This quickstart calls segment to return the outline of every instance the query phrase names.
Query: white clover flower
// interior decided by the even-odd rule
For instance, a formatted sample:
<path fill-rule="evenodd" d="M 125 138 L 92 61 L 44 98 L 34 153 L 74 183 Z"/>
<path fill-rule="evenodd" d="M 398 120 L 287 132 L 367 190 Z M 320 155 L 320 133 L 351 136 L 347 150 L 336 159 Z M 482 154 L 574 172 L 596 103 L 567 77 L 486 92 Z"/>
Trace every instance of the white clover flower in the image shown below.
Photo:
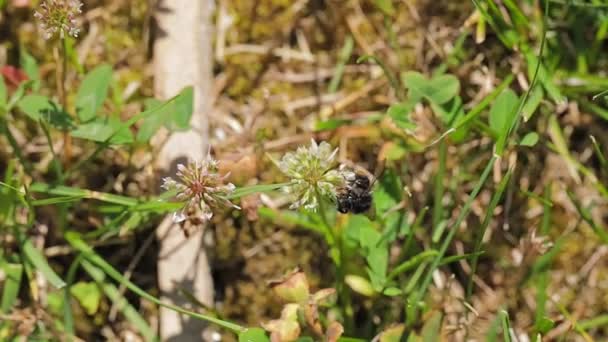
<path fill-rule="evenodd" d="M 81 8 L 83 4 L 77 0 L 43 0 L 38 9 L 34 13 L 34 17 L 38 19 L 41 30 L 44 31 L 45 39 L 50 39 L 54 34 L 58 32 L 61 39 L 65 38 L 65 33 L 76 38 L 81 30 L 77 26 L 77 16 L 82 13 Z"/>
<path fill-rule="evenodd" d="M 318 196 L 335 201 L 337 188 L 342 187 L 349 176 L 347 171 L 342 168 L 336 170 L 335 159 L 338 148 L 332 150 L 331 146 L 325 142 L 318 144 L 312 139 L 310 147 L 301 146 L 294 152 L 287 152 L 277 164 L 279 168 L 284 174 L 290 178 L 289 185 L 283 187 L 283 191 L 293 196 L 297 200 L 289 207 L 292 209 L 302 207 L 314 211 L 319 207 Z"/>
<path fill-rule="evenodd" d="M 187 165 L 179 164 L 177 167 L 176 180 L 170 177 L 163 178 L 162 188 L 168 191 L 176 191 L 175 199 L 179 201 L 184 201 L 186 205 L 179 211 L 174 213 L 173 220 L 177 223 L 184 221 L 193 215 L 203 222 L 210 220 L 213 215 L 212 209 L 217 208 L 231 208 L 241 209 L 229 201 L 227 197 L 235 190 L 235 186 L 231 183 L 224 184 L 224 180 L 229 175 L 220 176 L 218 173 L 218 162 L 209 156 L 205 160 L 199 161 L 189 161 Z"/>

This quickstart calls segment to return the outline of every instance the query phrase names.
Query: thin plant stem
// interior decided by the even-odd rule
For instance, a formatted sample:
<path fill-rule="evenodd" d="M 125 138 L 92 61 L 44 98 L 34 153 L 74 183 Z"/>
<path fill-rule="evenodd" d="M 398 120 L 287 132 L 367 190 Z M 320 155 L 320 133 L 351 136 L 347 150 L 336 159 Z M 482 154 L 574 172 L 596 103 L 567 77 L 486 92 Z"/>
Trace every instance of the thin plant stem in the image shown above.
<path fill-rule="evenodd" d="M 247 329 L 237 324 L 210 316 L 198 313 L 164 302 L 157 298 L 151 295 L 123 277 L 121 273 L 119 272 L 107 262 L 97 254 L 94 251 L 77 233 L 72 232 L 68 232 L 65 236 L 68 243 L 82 254 L 86 260 L 100 268 L 105 274 L 122 284 L 124 283 L 126 287 L 139 296 L 152 302 L 158 305 L 175 311 L 185 315 L 215 324 L 238 334 Z"/>
<path fill-rule="evenodd" d="M 456 221 L 451 225 L 440 249 L 418 290 L 414 302 L 415 308 L 413 317 L 408 317 L 408 323 L 412 323 L 417 318 L 418 312 L 418 302 L 424 297 L 432 279 L 432 275 L 439 266 L 440 263 L 461 224 L 468 215 L 470 211 L 473 200 L 477 197 L 489 175 L 497 156 L 493 155 L 488 162 L 485 169 L 472 192 L 470 194 Z"/>
<path fill-rule="evenodd" d="M 51 153 L 53 157 L 53 163 L 52 161 L 54 171 L 55 171 L 57 179 L 61 182 L 61 181 L 63 177 L 63 173 L 62 168 L 57 155 L 54 149 L 53 142 L 49 132 L 48 128 L 45 123 L 41 120 L 39 122 L 42 129 L 46 138 Z"/>
<path fill-rule="evenodd" d="M 10 130 L 8 122 L 5 118 L 0 121 L 0 130 L 3 130 L 6 135 L 7 139 L 17 158 L 20 162 L 24 169 L 27 174 L 31 176 L 32 166 L 30 162 L 24 157 L 18 144 L 15 137 Z"/>
<path fill-rule="evenodd" d="M 335 248 L 337 252 L 336 269 L 337 276 L 336 289 L 340 295 L 340 297 L 343 301 L 343 305 L 347 320 L 345 322 L 346 328 L 349 329 L 353 327 L 354 323 L 354 313 L 352 307 L 352 301 L 348 287 L 344 286 L 345 273 L 344 268 L 344 250 L 342 242 L 342 239 L 337 238 L 336 234 L 327 217 L 324 199 L 318 189 L 315 189 L 315 193 L 319 204 L 319 212 L 321 219 L 327 233 L 328 240 L 330 237 L 332 241 L 328 241 L 331 250 Z"/>
<path fill-rule="evenodd" d="M 486 215 L 483 221 L 475 239 L 474 253 L 479 253 L 481 250 L 482 243 L 487 229 L 493 216 L 494 211 L 498 204 L 509 181 L 512 174 L 512 169 L 510 169 L 500 182 L 498 189 L 493 195 L 488 208 L 486 210 Z M 471 272 L 467 283 L 466 292 L 466 301 L 469 301 L 473 291 L 473 279 L 475 276 L 478 266 L 479 254 L 475 254 L 471 263 Z"/>
<path fill-rule="evenodd" d="M 435 179 L 434 200 L 434 204 L 432 217 L 432 221 L 433 229 L 436 230 L 443 218 L 443 205 L 442 201 L 444 194 L 445 189 L 444 186 L 444 181 L 446 169 L 447 151 L 447 144 L 445 140 L 441 140 L 439 147 L 439 167 Z"/>
<path fill-rule="evenodd" d="M 67 42 L 65 38 L 60 38 L 60 51 L 56 47 L 55 51 L 57 68 L 56 80 L 60 103 L 63 110 L 67 110 L 67 95 L 66 91 L 67 69 Z M 68 165 L 72 154 L 71 137 L 68 130 L 64 128 L 63 132 L 64 148 L 64 162 Z"/>

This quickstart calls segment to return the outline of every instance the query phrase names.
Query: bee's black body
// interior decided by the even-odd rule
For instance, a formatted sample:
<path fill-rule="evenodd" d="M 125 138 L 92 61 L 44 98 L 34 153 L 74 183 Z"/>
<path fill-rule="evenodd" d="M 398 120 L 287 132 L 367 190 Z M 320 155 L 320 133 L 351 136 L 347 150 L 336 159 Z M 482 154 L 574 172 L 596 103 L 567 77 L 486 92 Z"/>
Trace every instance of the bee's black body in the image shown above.
<path fill-rule="evenodd" d="M 356 174 L 355 179 L 347 182 L 347 184 L 339 193 L 337 197 L 337 210 L 342 213 L 346 213 L 350 212 L 355 214 L 359 214 L 367 212 L 371 208 L 373 200 L 372 199 L 370 179 L 367 176 Z"/>

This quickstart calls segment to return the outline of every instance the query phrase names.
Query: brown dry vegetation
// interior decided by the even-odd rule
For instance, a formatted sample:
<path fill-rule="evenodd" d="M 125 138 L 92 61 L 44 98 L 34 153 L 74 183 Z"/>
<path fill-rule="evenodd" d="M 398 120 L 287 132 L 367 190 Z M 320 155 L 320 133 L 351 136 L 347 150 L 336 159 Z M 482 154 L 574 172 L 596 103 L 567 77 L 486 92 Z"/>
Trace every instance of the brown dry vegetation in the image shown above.
<path fill-rule="evenodd" d="M 403 209 L 412 220 L 426 208 L 442 202 L 449 223 L 455 221 L 493 152 L 493 141 L 479 123 L 462 142 L 448 142 L 443 198 L 434 198 L 439 156 L 438 140 L 446 129 L 429 106 L 418 104 L 411 115 L 418 128 L 407 134 L 385 116 L 380 116 L 398 97 L 379 66 L 370 62 L 355 63 L 359 56 L 375 55 L 395 71 L 415 70 L 429 76 L 439 67 L 459 78 L 466 112 L 488 96 L 509 74 L 516 77 L 511 86 L 520 95 L 528 89 L 527 66 L 521 53 L 506 48 L 488 26 L 485 34 L 475 31 L 475 6 L 470 1 L 393 1 L 397 14 L 387 19 L 372 1 L 356 0 L 221 0 L 217 1 L 215 45 L 215 109 L 209 113 L 211 147 L 236 186 L 285 181 L 264 154 L 278 155 L 316 138 L 340 147 L 340 161 L 355 163 L 373 172 L 383 157 L 399 174 L 411 193 Z M 581 91 L 572 86 L 577 46 L 568 46 L 574 33 L 568 12 L 556 10 L 552 12 L 552 40 L 547 53 L 563 53 L 554 80 L 570 100 L 560 105 L 546 97 L 534 117 L 519 127 L 520 137 L 533 130 L 541 139 L 535 147 L 511 147 L 494 165 L 490 179 L 472 204 L 472 211 L 459 229 L 446 255 L 470 253 L 493 194 L 510 165 L 514 173 L 487 229 L 470 305 L 462 304 L 471 267 L 466 259 L 440 268 L 434 276 L 426 302 L 430 312 L 445 313 L 441 330 L 444 340 L 483 339 L 503 308 L 508 310 L 513 332 L 532 337 L 540 282 L 546 281 L 546 315 L 556 323 L 543 340 L 601 341 L 608 338 L 608 323 L 577 331 L 575 323 L 607 315 L 608 307 L 608 248 L 588 224 L 592 221 L 605 230 L 608 204 L 599 187 L 608 178 L 589 138 L 593 134 L 603 152 L 608 145 L 607 122 L 587 105 L 596 89 Z M 308 275 L 314 288 L 332 287 L 335 277 L 325 241 L 316 233 L 256 213 L 259 205 L 279 209 L 287 203 L 285 197 L 264 195 L 241 199 L 246 215 L 228 212 L 214 217 L 206 232 L 216 291 L 217 312 L 223 317 L 253 327 L 280 314 L 281 306 L 266 284 L 298 264 Z M 125 100 L 119 115 L 126 119 L 143 108 L 141 100 L 152 95 L 150 40 L 158 33 L 147 1 L 86 1 L 82 36 L 78 41 L 78 57 L 86 71 L 104 61 L 114 66 L 117 85 L 114 95 Z M 71 186 L 131 196 L 158 194 L 160 177 L 151 165 L 163 139 L 130 150 L 106 149 L 68 180 Z M 54 56 L 37 34 L 30 7 L 16 8 L 9 3 L 0 20 L 0 64 L 15 64 L 22 45 L 40 62 L 44 94 L 54 94 Z M 146 244 L 157 221 L 155 217 L 128 228 L 120 235 L 102 242 L 95 249 L 120 271 L 125 271 L 143 244 L 145 256 L 134 265 L 132 281 L 149 292 L 156 295 L 155 243 Z M 368 298 L 354 294 L 353 303 L 358 329 L 346 333 L 368 339 L 392 323 L 403 323 L 403 302 L 400 297 Z M 74 305 L 77 335 L 87 340 L 123 339 L 134 330 L 121 314 L 108 320 L 111 303 L 105 300 L 93 317 Z M 31 162 L 36 180 L 50 179 L 50 154 L 40 130 L 23 119 L 10 123 L 24 158 Z M 43 236 L 45 252 L 60 273 L 65 274 L 74 254 L 54 228 L 58 224 L 57 207 L 41 207 L 37 214 L 37 235 Z M 69 216 L 70 227 L 86 232 L 102 225 L 103 215 L 91 213 L 91 202 L 76 205 Z M 535 2 L 519 1 L 533 24 L 528 35 L 532 46 L 540 46 L 542 7 Z M 432 241 L 433 223 L 429 213 L 415 234 L 417 252 L 437 245 Z M 341 62 L 341 50 L 349 36 L 354 39 L 354 49 L 346 62 L 341 83 L 334 93 L 327 89 Z M 46 308 L 25 299 L 11 317 L 20 321 L 18 314 L 45 316 Z M 157 308 L 127 291 L 126 298 L 150 319 L 156 319 Z M 5 170 L 15 153 L 2 136 L 0 146 L 0 170 Z M 352 124 L 315 132 L 318 120 L 347 119 Z M 93 151 L 93 143 L 79 142 L 74 145 L 74 161 Z M 543 196 L 552 204 L 548 230 L 542 234 Z M 600 56 L 589 68 L 589 74 L 604 72 L 608 60 Z M 403 240 L 398 238 L 390 250 L 391 261 L 398 263 Z M 585 208 L 592 204 L 588 220 L 583 220 L 575 202 Z M 15 242 L 6 236 L 2 242 L 5 251 L 16 250 Z M 76 71 L 67 78 L 75 86 L 79 83 Z M 63 142 L 58 134 L 55 148 L 60 150 Z M 104 104 L 112 111 L 113 101 Z"/>

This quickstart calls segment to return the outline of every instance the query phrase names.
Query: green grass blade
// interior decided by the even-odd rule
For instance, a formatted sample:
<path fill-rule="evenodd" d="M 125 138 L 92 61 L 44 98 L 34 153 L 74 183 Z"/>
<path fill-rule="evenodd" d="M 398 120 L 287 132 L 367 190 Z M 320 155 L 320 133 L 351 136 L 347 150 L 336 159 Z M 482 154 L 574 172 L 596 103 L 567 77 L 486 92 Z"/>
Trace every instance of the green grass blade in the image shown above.
<path fill-rule="evenodd" d="M 117 288 L 113 285 L 105 281 L 105 274 L 98 268 L 86 260 L 82 260 L 82 267 L 101 288 L 105 294 L 112 302 L 116 304 L 118 308 L 124 315 L 127 320 L 131 322 L 136 329 L 140 332 L 146 341 L 157 341 L 159 340 L 154 331 L 147 322 L 131 304 L 122 296 Z"/>
<path fill-rule="evenodd" d="M 340 52 L 338 63 L 333 76 L 328 87 L 328 92 L 332 93 L 336 92 L 339 86 L 342 79 L 345 67 L 352 54 L 354 46 L 354 39 L 350 35 L 345 38 L 344 44 Z"/>
<path fill-rule="evenodd" d="M 567 194 L 571 202 L 573 203 L 581 218 L 587 223 L 602 242 L 604 244 L 608 244 L 608 230 L 604 227 L 596 223 L 591 214 L 590 209 L 583 207 L 581 203 L 576 199 L 574 194 L 570 191 L 567 191 Z"/>
<path fill-rule="evenodd" d="M 133 198 L 113 194 L 78 188 L 58 185 L 57 186 L 43 183 L 35 183 L 30 186 L 29 191 L 37 193 L 42 193 L 59 196 L 67 196 L 78 197 L 88 199 L 94 199 L 109 203 L 119 204 L 126 206 L 133 206 L 139 203 L 137 200 Z"/>
<path fill-rule="evenodd" d="M 493 195 L 489 205 L 486 211 L 486 215 L 476 236 L 474 248 L 474 255 L 471 265 L 471 274 L 467 282 L 466 299 L 468 301 L 472 295 L 473 285 L 473 279 L 476 273 L 479 259 L 478 254 L 481 250 L 483 238 L 492 218 L 496 207 L 501 199 L 512 174 L 511 168 L 505 175 L 499 184 L 496 191 Z"/>
<path fill-rule="evenodd" d="M 22 278 L 23 270 L 23 266 L 20 264 L 13 264 L 5 263 L 2 268 L 5 274 L 5 277 L 3 286 L 2 297 L 0 307 L 0 311 L 6 314 L 10 312 L 13 305 L 17 298 Z"/>
<path fill-rule="evenodd" d="M 77 201 L 83 198 L 84 197 L 78 196 L 58 196 L 60 197 L 55 197 L 44 199 L 38 200 L 34 200 L 30 202 L 32 206 L 40 206 L 56 204 L 68 203 Z"/>
<path fill-rule="evenodd" d="M 426 259 L 437 255 L 439 253 L 435 250 L 426 250 L 414 256 L 408 260 L 395 267 L 388 275 L 388 279 L 391 280 L 399 275 L 412 269 L 417 266 Z"/>
<path fill-rule="evenodd" d="M 182 202 L 175 202 L 155 201 L 151 201 L 145 203 L 139 204 L 129 208 L 129 212 L 148 212 L 163 213 L 175 211 L 181 209 L 186 204 Z M 118 212 L 123 210 L 120 208 L 116 208 Z"/>
<path fill-rule="evenodd" d="M 473 190 L 470 194 L 460 214 L 457 219 L 448 231 L 448 233 L 440 249 L 438 254 L 435 258 L 421 285 L 416 298 L 413 302 L 417 303 L 422 299 L 425 294 L 432 279 L 432 275 L 439 265 L 449 246 L 454 237 L 457 230 L 460 225 L 469 213 L 471 209 L 472 202 L 477 196 L 481 190 L 491 171 L 495 160 L 496 160 L 496 156 L 493 155 L 490 159 L 478 182 Z M 411 319 L 417 319 L 417 308 L 416 306 L 415 316 Z"/>
<path fill-rule="evenodd" d="M 547 295 L 547 289 L 549 278 L 549 274 L 546 269 L 543 269 L 538 276 L 536 280 L 536 309 L 535 316 L 534 331 L 538 333 L 541 332 L 542 325 L 545 321 L 545 308 L 548 296 Z M 551 208 L 552 210 L 551 201 L 551 184 L 548 184 L 545 188 L 543 210 L 543 214 L 540 231 L 542 235 L 548 235 L 551 224 Z"/>
<path fill-rule="evenodd" d="M 432 222 L 434 233 L 439 229 L 440 222 L 443 221 L 444 215 L 443 208 L 444 210 L 443 201 L 445 189 L 444 184 L 446 173 L 447 149 L 447 143 L 445 139 L 440 142 L 439 147 L 439 154 L 438 158 L 439 162 L 439 166 L 435 177 L 434 192 L 434 198 L 432 218 Z"/>
<path fill-rule="evenodd" d="M 578 321 L 578 325 L 581 329 L 586 330 L 598 327 L 603 327 L 608 326 L 608 314 L 604 314 L 593 318 L 585 320 Z"/>
<path fill-rule="evenodd" d="M 604 172 L 608 171 L 608 162 L 599 145 L 597 141 L 594 136 L 591 135 L 590 138 L 594 147 L 594 150 L 600 162 L 600 164 Z"/>
<path fill-rule="evenodd" d="M 510 333 L 510 324 L 509 315 L 507 311 L 505 310 L 501 310 L 499 314 L 500 314 L 501 318 L 503 334 L 504 341 L 506 342 L 510 342 L 512 341 Z"/>
<path fill-rule="evenodd" d="M 365 55 L 357 58 L 357 63 L 363 63 L 361 62 L 371 61 L 380 66 L 388 80 L 391 86 L 396 93 L 399 100 L 405 100 L 405 92 L 401 84 L 398 79 L 395 75 L 390 69 L 387 64 L 380 59 L 374 56 L 369 55 Z"/>
<path fill-rule="evenodd" d="M 435 312 L 425 323 L 422 329 L 421 336 L 423 342 L 433 342 L 440 341 L 441 323 L 442 323 L 443 315 L 441 312 Z"/>
<path fill-rule="evenodd" d="M 28 238 L 24 237 L 21 232 L 19 237 L 20 241 L 21 250 L 24 256 L 30 264 L 34 266 L 47 280 L 52 285 L 56 288 L 59 289 L 63 288 L 66 284 L 49 265 L 46 258 L 44 256 L 39 250 L 35 248 L 33 244 Z"/>
<path fill-rule="evenodd" d="M 327 232 L 319 226 L 318 222 L 312 221 L 309 217 L 304 215 L 297 212 L 284 210 L 285 211 L 280 211 L 264 207 L 262 207 L 257 210 L 261 217 L 264 217 L 282 225 L 295 225 L 299 226 L 303 228 L 309 229 L 318 233 L 324 234 Z"/>
<path fill-rule="evenodd" d="M 238 333 L 245 329 L 239 325 L 210 316 L 201 314 L 184 309 L 171 304 L 168 304 L 149 294 L 135 285 L 114 268 L 94 251 L 86 242 L 81 239 L 79 234 L 75 232 L 67 232 L 64 237 L 72 247 L 81 253 L 85 259 L 101 269 L 103 272 L 136 294 L 156 304 L 186 315 L 194 318 L 210 322 L 227 329 L 233 332 Z"/>
<path fill-rule="evenodd" d="M 487 96 L 474 107 L 465 115 L 458 119 L 454 125 L 454 129 L 458 129 L 467 124 L 479 116 L 483 111 L 486 108 L 492 103 L 497 96 L 501 94 L 504 90 L 510 86 L 514 79 L 514 75 L 509 75 L 500 83 L 501 84 L 497 87 Z"/>
<path fill-rule="evenodd" d="M 472 253 L 468 253 L 460 255 L 454 255 L 447 257 L 443 258 L 439 265 L 440 266 L 447 265 L 447 264 L 462 260 L 469 259 L 475 257 L 477 257 L 485 253 L 484 251 L 477 251 L 479 252 Z"/>
<path fill-rule="evenodd" d="M 251 194 L 265 192 L 273 191 L 278 189 L 289 184 L 290 183 L 279 183 L 275 184 L 266 184 L 256 185 L 238 188 L 231 194 L 226 198 L 233 199 L 240 198 Z"/>
<path fill-rule="evenodd" d="M 66 286 L 63 290 L 64 292 L 64 301 L 63 310 L 64 326 L 65 330 L 68 334 L 75 335 L 74 320 L 71 304 L 71 291 L 70 293 L 71 286 L 74 282 L 76 276 L 76 272 L 80 265 L 83 258 L 82 254 L 78 254 L 78 255 L 72 262 L 67 272 L 66 281 Z"/>

